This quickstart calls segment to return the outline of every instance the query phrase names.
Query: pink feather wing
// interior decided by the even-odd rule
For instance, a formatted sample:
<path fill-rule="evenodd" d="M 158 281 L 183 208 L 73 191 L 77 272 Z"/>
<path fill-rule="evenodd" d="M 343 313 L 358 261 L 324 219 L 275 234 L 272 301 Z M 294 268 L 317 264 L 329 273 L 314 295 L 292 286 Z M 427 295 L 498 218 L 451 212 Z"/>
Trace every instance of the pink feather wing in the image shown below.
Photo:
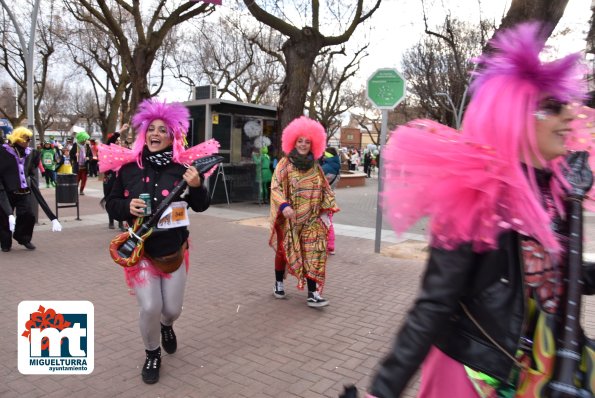
<path fill-rule="evenodd" d="M 180 163 L 192 164 L 192 162 L 200 158 L 201 158 L 218 153 L 219 147 L 219 143 L 215 139 L 211 139 L 202 143 L 189 148 L 180 154 L 179 159 Z M 214 171 L 216 166 L 208 171 L 205 175 L 207 177 L 211 175 Z"/>

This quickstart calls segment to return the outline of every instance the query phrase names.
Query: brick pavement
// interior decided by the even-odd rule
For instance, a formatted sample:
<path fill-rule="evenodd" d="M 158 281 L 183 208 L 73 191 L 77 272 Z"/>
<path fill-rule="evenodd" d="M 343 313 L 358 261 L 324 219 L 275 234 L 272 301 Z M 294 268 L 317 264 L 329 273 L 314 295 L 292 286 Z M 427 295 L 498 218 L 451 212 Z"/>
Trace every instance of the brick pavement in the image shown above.
<path fill-rule="evenodd" d="M 140 396 L 185 397 L 336 397 L 344 384 L 354 382 L 362 389 L 366 387 L 375 366 L 386 351 L 416 292 L 423 263 L 418 260 L 403 260 L 374 254 L 372 240 L 339 235 L 337 239 L 337 255 L 330 258 L 325 295 L 332 303 L 322 310 L 305 306 L 305 293 L 297 291 L 293 282 L 288 284 L 288 300 L 273 299 L 272 250 L 267 247 L 267 229 L 238 223 L 237 219 L 261 214 L 219 205 L 202 214 L 191 215 L 191 265 L 186 292 L 184 310 L 175 327 L 179 342 L 178 352 L 163 357 L 160 383 L 150 386 L 140 381 L 140 368 L 145 358 L 138 329 L 136 299 L 127 293 L 121 269 L 110 260 L 106 246 L 116 232 L 107 229 L 107 219 L 98 206 L 101 186 L 92 180 L 86 196 L 81 197 L 81 221 L 74 221 L 75 209 L 60 209 L 64 230 L 53 234 L 43 219 L 34 234 L 37 251 L 30 252 L 17 245 L 11 253 L 0 253 L 0 297 L 5 304 L 0 311 L 3 321 L 0 325 L 0 397 L 61 397 L 68 393 L 74 397 L 136 397 Z M 17 371 L 17 305 L 21 300 L 89 300 L 95 305 L 95 371 L 88 376 L 44 376 L 22 375 Z M 591 336 L 595 335 L 595 315 L 591 301 L 586 323 Z M 417 388 L 415 380 L 405 396 L 413 397 Z M 43 190 L 49 199 L 53 191 Z"/>

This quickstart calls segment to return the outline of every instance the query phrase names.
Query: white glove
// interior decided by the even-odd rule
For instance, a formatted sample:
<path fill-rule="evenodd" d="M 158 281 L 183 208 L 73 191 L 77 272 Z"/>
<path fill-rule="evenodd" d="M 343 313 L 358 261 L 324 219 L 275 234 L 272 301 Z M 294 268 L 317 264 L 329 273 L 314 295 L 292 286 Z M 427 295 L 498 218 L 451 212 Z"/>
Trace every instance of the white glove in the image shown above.
<path fill-rule="evenodd" d="M 11 232 L 14 232 L 15 228 L 16 220 L 14 215 L 10 215 L 8 216 L 9 224 L 9 228 Z"/>
<path fill-rule="evenodd" d="M 321 220 L 327 228 L 330 228 L 331 222 L 329 216 L 327 212 L 320 214 L 320 218 Z"/>
<path fill-rule="evenodd" d="M 52 225 L 52 232 L 60 232 L 62 229 L 62 227 L 58 219 L 54 219 L 51 221 Z"/>

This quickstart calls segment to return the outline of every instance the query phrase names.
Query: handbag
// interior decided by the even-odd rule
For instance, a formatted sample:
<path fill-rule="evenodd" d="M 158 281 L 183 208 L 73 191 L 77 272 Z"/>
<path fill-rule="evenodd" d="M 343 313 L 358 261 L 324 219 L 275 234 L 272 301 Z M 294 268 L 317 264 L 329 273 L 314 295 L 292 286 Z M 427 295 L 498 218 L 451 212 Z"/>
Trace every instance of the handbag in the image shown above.
<path fill-rule="evenodd" d="M 152 263 L 156 268 L 165 273 L 172 273 L 178 270 L 183 262 L 184 258 L 184 254 L 188 247 L 187 241 L 185 241 L 180 248 L 180 249 L 173 253 L 163 256 L 156 257 L 152 257 L 148 255 L 145 255 Z"/>

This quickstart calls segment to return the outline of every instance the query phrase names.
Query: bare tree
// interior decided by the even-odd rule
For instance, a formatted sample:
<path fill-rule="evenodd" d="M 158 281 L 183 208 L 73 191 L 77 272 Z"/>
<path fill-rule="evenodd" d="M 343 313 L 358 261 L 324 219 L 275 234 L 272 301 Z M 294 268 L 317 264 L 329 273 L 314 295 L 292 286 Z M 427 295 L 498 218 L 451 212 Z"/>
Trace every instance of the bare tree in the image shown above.
<path fill-rule="evenodd" d="M 563 15 L 569 0 L 512 0 L 509 10 L 499 26 L 498 30 L 510 27 L 524 21 L 530 21 L 534 20 L 543 22 L 542 34 L 545 39 L 549 38 Z"/>
<path fill-rule="evenodd" d="M 70 94 L 66 85 L 65 81 L 58 81 L 48 80 L 45 84 L 44 96 L 37 109 L 36 124 L 42 142 L 45 138 L 45 131 L 51 127 L 54 123 L 62 118 L 62 116 L 68 113 L 68 106 Z"/>
<path fill-rule="evenodd" d="M 109 133 L 115 131 L 118 121 L 125 122 L 118 117 L 126 115 L 121 109 L 130 109 L 122 102 L 126 97 L 125 92 L 130 90 L 129 76 L 112 41 L 95 26 L 85 22 L 73 21 L 61 30 L 61 39 L 67 48 L 70 57 L 78 68 L 87 78 L 91 86 L 91 91 L 86 93 L 94 102 L 94 122 L 98 123 L 101 129 L 104 141 Z"/>
<path fill-rule="evenodd" d="M 350 113 L 349 126 L 358 128 L 368 135 L 373 144 L 380 145 L 379 141 L 382 119 L 381 111 L 369 101 L 366 95 L 366 90 L 364 86 L 357 90 L 353 91 L 354 101 L 354 106 Z M 399 104 L 396 108 L 388 112 L 387 128 L 389 132 L 393 130 L 399 125 L 403 124 L 410 120 L 426 116 L 423 110 L 413 101 L 407 99 Z"/>
<path fill-rule="evenodd" d="M 15 114 L 13 107 L 5 108 L 0 105 L 0 114 L 9 119 L 13 125 L 20 125 L 26 117 L 26 78 L 27 74 L 25 56 L 12 23 L 2 7 L 1 11 L 0 52 L 0 63 L 9 79 L 15 83 L 18 94 L 19 114 Z M 35 127 L 43 138 L 43 124 L 38 121 L 40 108 L 50 67 L 51 59 L 55 52 L 55 36 L 53 32 L 53 24 L 56 17 L 54 0 L 47 0 L 40 9 L 36 29 L 37 33 L 35 46 L 37 51 L 36 62 L 36 69 L 34 73 L 34 110 L 36 122 Z M 30 4 L 25 5 L 21 4 L 12 10 L 19 20 L 28 21 L 30 13 Z M 22 31 L 29 31 L 27 28 Z"/>
<path fill-rule="evenodd" d="M 336 66 L 336 56 L 345 55 L 345 48 L 337 50 L 326 49 L 319 57 L 312 71 L 310 86 L 306 102 L 309 116 L 317 120 L 324 126 L 328 136 L 327 140 L 331 138 L 341 126 L 341 115 L 348 111 L 355 103 L 356 98 L 351 94 L 349 82 L 359 70 L 360 61 L 369 54 L 365 51 L 369 45 L 365 45 L 353 53 L 347 65 L 340 68 Z"/>
<path fill-rule="evenodd" d="M 175 26 L 199 15 L 208 15 L 216 9 L 213 5 L 201 2 L 174 0 L 159 0 L 142 9 L 140 0 L 94 0 L 64 0 L 67 7 L 76 19 L 94 26 L 99 31 L 108 36 L 114 45 L 128 74 L 132 89 L 130 99 L 130 109 L 134 110 L 140 101 L 151 96 L 148 78 L 152 67 L 166 38 Z"/>
<path fill-rule="evenodd" d="M 262 50 L 252 37 L 259 36 L 269 43 L 277 42 L 276 46 L 280 48 L 282 41 L 281 35 L 269 29 L 252 28 L 245 30 L 230 17 L 221 17 L 215 22 L 202 21 L 184 40 L 185 46 L 178 52 L 174 54 L 173 71 L 175 75 L 191 87 L 203 84 L 212 84 L 217 86 L 220 97 L 227 94 L 236 100 L 242 102 L 271 105 L 276 104 L 278 99 L 278 91 L 281 84 L 283 68 L 277 58 Z"/>
<path fill-rule="evenodd" d="M 402 60 L 402 70 L 408 85 L 408 90 L 412 97 L 409 102 L 420 107 L 428 117 L 456 127 L 460 107 L 464 107 L 464 99 L 468 83 L 469 72 L 472 68 L 471 58 L 480 54 L 485 45 L 485 38 L 489 37 L 495 28 L 488 22 L 484 21 L 478 26 L 451 19 L 448 15 L 442 26 L 433 30 L 426 28 L 428 35 L 411 48 L 406 51 Z"/>
<path fill-rule="evenodd" d="M 357 27 L 369 18 L 378 9 L 381 0 L 374 0 L 372 7 L 364 11 L 364 0 L 358 0 L 353 8 L 346 8 L 343 2 L 330 2 L 325 4 L 329 7 L 337 7 L 329 10 L 335 22 L 344 28 L 340 33 L 331 35 L 323 34 L 322 29 L 333 24 L 321 22 L 321 15 L 320 4 L 317 0 L 310 3 L 294 1 L 290 2 L 276 1 L 270 1 L 262 7 L 257 4 L 255 0 L 243 0 L 244 4 L 252 16 L 261 23 L 272 28 L 287 37 L 282 47 L 285 61 L 285 76 L 281 89 L 278 110 L 279 114 L 280 128 L 284 128 L 289 122 L 303 113 L 304 107 L 309 86 L 311 73 L 315 60 L 323 48 L 342 44 L 348 41 Z M 308 21 L 300 25 L 289 23 L 294 15 L 308 15 Z M 343 21 L 347 21 L 346 26 L 342 25 Z"/>

